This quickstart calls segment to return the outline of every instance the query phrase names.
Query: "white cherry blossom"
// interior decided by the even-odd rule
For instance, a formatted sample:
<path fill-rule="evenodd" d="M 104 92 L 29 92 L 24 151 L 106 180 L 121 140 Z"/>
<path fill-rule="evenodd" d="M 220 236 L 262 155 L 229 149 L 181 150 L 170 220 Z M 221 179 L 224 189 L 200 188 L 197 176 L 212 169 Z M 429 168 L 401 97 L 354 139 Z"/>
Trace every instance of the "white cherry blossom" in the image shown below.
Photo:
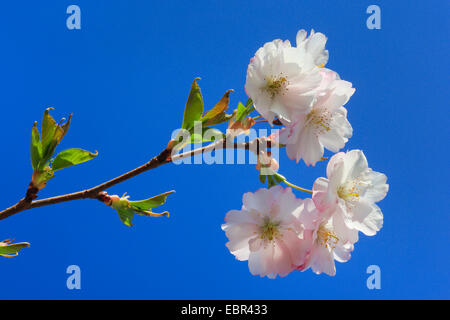
<path fill-rule="evenodd" d="M 233 210 L 228 212 L 225 219 L 226 223 L 221 226 L 229 240 L 226 245 L 232 254 L 240 261 L 248 261 L 249 269 L 252 274 L 274 278 L 278 275 L 285 276 L 294 270 L 298 266 L 305 263 L 306 251 L 309 246 L 302 238 L 303 234 L 303 228 L 298 218 L 303 200 L 297 199 L 290 188 L 284 189 L 280 186 L 275 186 L 269 189 L 260 189 L 254 193 L 246 193 L 243 197 L 243 205 L 241 210 Z"/>
<path fill-rule="evenodd" d="M 318 178 L 315 182 L 313 188 L 313 199 L 318 209 L 322 211 L 331 212 L 338 211 L 342 213 L 346 224 L 350 227 L 358 230 L 369 236 L 375 235 L 381 228 L 383 224 L 383 215 L 380 209 L 375 203 L 382 200 L 386 195 L 388 191 L 387 177 L 383 173 L 376 172 L 369 168 L 365 155 L 361 150 L 352 150 L 346 153 L 340 152 L 333 156 L 330 160 L 327 167 L 327 178 Z"/>
<path fill-rule="evenodd" d="M 311 247 L 308 253 L 305 264 L 297 267 L 298 270 L 304 270 L 311 268 L 316 274 L 325 273 L 331 276 L 336 275 L 336 270 L 334 261 L 345 262 L 349 260 L 354 247 L 354 243 L 358 241 L 358 231 L 350 228 L 345 224 L 342 214 L 338 212 L 332 212 L 318 211 L 312 199 L 305 199 L 303 205 L 301 212 L 300 219 L 304 227 L 304 239 L 305 243 L 311 243 Z"/>
<path fill-rule="evenodd" d="M 277 116 L 289 122 L 295 113 L 307 113 L 310 109 L 312 103 L 315 97 L 315 91 L 321 83 L 321 76 L 319 73 L 319 68 L 315 65 L 313 56 L 307 53 L 306 49 L 302 47 L 298 48 L 292 47 L 289 41 L 283 41 L 278 39 L 266 44 L 256 52 L 255 56 L 251 59 L 248 67 L 245 88 L 247 94 L 253 101 L 256 110 L 271 123 L 276 115 Z"/>
<path fill-rule="evenodd" d="M 337 79 L 337 74 L 329 70 L 325 69 L 320 72 L 323 75 L 321 87 L 326 87 L 316 98 L 309 113 L 297 115 L 295 119 L 289 123 L 285 123 L 287 127 L 282 130 L 279 138 L 281 143 L 286 145 L 286 150 L 290 159 L 296 159 L 297 163 L 302 158 L 307 165 L 313 165 L 323 157 L 324 147 L 333 152 L 337 152 L 346 145 L 345 144 L 352 135 L 352 128 L 347 119 L 347 110 L 343 107 L 348 101 L 355 91 L 351 83 L 346 81 Z"/>

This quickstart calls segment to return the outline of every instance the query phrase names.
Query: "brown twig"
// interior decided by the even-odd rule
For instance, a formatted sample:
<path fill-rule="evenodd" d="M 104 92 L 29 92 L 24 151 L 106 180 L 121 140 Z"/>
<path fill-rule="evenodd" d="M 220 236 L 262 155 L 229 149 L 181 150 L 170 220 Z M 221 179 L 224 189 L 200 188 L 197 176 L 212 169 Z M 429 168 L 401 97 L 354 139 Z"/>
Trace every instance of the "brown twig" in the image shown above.
<path fill-rule="evenodd" d="M 40 200 L 35 200 L 30 196 L 32 192 L 27 191 L 27 195 L 16 204 L 0 212 L 0 220 L 5 219 L 19 212 L 34 208 L 75 200 L 86 199 L 96 199 L 103 201 L 101 192 L 111 187 L 127 180 L 149 170 L 154 169 L 164 164 L 177 160 L 214 150 L 214 149 L 229 148 L 251 150 L 257 153 L 259 152 L 262 139 L 256 139 L 250 142 L 240 143 L 233 142 L 229 143 L 226 138 L 205 146 L 188 152 L 172 156 L 172 147 L 165 148 L 161 153 L 143 165 L 124 174 L 92 188 L 72 193 L 49 198 Z M 271 147 L 270 142 L 266 138 L 264 147 Z"/>

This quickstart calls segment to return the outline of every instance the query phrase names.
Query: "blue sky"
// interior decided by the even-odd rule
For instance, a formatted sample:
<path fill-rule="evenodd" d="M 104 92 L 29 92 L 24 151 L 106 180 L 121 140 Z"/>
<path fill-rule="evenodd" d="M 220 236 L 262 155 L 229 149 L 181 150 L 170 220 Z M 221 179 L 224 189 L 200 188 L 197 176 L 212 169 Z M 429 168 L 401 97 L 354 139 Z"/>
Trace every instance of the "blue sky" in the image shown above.
<path fill-rule="evenodd" d="M 447 1 L 233 1 L 78 1 L 27 2 L 4 2 L 0 15 L 1 108 L 3 119 L 0 129 L 3 145 L 0 207 L 5 208 L 21 198 L 30 179 L 29 143 L 31 124 L 41 118 L 45 107 L 55 107 L 53 115 L 58 118 L 74 113 L 72 127 L 59 149 L 78 147 L 99 151 L 99 157 L 91 162 L 61 171 L 40 194 L 40 198 L 76 191 L 95 185 L 144 163 L 164 148 L 173 130 L 180 126 L 184 106 L 191 81 L 198 76 L 206 104 L 212 107 L 227 89 L 234 88 L 231 104 L 246 100 L 244 86 L 247 63 L 259 46 L 276 38 L 295 40 L 296 30 L 313 28 L 328 35 L 329 66 L 354 85 L 356 92 L 347 106 L 354 133 L 346 149 L 363 149 L 371 167 L 388 175 L 389 195 L 379 204 L 384 214 L 384 228 L 374 237 L 361 237 L 349 262 L 337 265 L 337 275 L 333 277 L 305 272 L 296 272 L 283 279 L 271 280 L 250 275 L 246 263 L 235 260 L 225 247 L 226 237 L 220 228 L 227 210 L 241 208 L 243 193 L 261 188 L 254 165 L 167 165 L 109 189 L 110 194 L 127 192 L 136 200 L 175 189 L 164 208 L 172 212 L 169 219 L 135 218 L 133 229 L 123 226 L 114 211 L 94 200 L 77 201 L 27 211 L 0 222 L 0 237 L 32 242 L 32 247 L 23 251 L 18 258 L 0 260 L 0 298 L 113 299 L 342 299 L 449 298 L 449 255 L 448 156 L 448 55 L 449 5 Z M 299 185 L 310 187 L 316 178 L 325 175 L 325 163 L 312 168 L 292 162 L 282 152 L 280 172 Z M 82 289 L 71 291 L 66 288 L 66 268 L 74 263 L 82 269 Z M 382 30 L 366 29 L 366 7 L 376 3 L 381 7 Z M 71 3 L 81 7 L 82 30 L 67 30 L 66 9 Z M 370 264 L 381 267 L 381 290 L 368 290 L 366 269 Z"/>

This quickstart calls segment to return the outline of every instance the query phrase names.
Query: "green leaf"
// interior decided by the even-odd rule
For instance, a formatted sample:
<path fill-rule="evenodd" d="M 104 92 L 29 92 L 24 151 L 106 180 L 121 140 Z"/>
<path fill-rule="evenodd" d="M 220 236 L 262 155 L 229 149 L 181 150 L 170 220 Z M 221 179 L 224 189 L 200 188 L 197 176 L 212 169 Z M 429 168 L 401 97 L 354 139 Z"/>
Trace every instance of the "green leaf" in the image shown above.
<path fill-rule="evenodd" d="M 174 190 L 167 192 L 148 199 L 139 201 L 131 201 L 129 202 L 131 207 L 136 210 L 149 210 L 156 207 L 160 206 L 165 203 L 167 196 L 175 192 Z"/>
<path fill-rule="evenodd" d="M 69 119 L 65 123 L 61 125 L 62 132 L 63 132 L 61 137 L 60 140 L 61 141 L 62 139 L 67 133 L 69 129 L 71 123 L 71 119 L 73 115 L 73 113 L 72 113 L 69 115 Z"/>
<path fill-rule="evenodd" d="M 219 130 L 212 128 L 202 128 L 202 132 L 201 134 L 195 133 L 190 136 L 191 138 L 191 143 L 199 143 L 215 141 L 218 139 L 222 139 L 226 136 Z"/>
<path fill-rule="evenodd" d="M 267 176 L 268 186 L 269 189 L 274 186 L 276 185 L 276 183 L 272 176 Z"/>
<path fill-rule="evenodd" d="M 239 102 L 237 107 L 236 116 L 236 121 L 240 121 L 246 116 L 245 111 L 246 111 L 246 107 L 240 102 Z"/>
<path fill-rule="evenodd" d="M 119 208 L 115 210 L 117 210 L 120 220 L 127 226 L 131 227 L 132 225 L 132 220 L 134 216 L 134 211 L 130 208 Z"/>
<path fill-rule="evenodd" d="M 220 114 L 219 114 L 214 117 L 210 119 L 205 120 L 203 123 L 203 126 L 207 127 L 223 123 L 229 121 L 232 117 L 233 116 L 224 112 Z M 203 119 L 201 120 L 203 121 Z"/>
<path fill-rule="evenodd" d="M 255 109 L 253 108 L 252 107 L 253 103 L 251 99 L 248 99 L 245 105 L 245 106 L 240 102 L 239 102 L 236 113 L 236 122 L 241 121 L 247 116 Z"/>
<path fill-rule="evenodd" d="M 267 176 L 265 175 L 263 175 L 259 174 L 259 178 L 260 182 L 264 184 L 266 180 Z"/>
<path fill-rule="evenodd" d="M 42 158 L 42 144 L 41 144 L 39 131 L 37 128 L 37 122 L 35 122 L 32 128 L 31 139 L 31 161 L 33 170 L 36 170 L 39 166 L 39 164 Z"/>
<path fill-rule="evenodd" d="M 88 161 L 94 158 L 98 155 L 98 151 L 95 154 L 78 148 L 72 148 L 63 151 L 58 154 L 53 161 L 52 166 L 53 171 L 55 171 L 68 167 Z"/>
<path fill-rule="evenodd" d="M 273 176 L 276 182 L 279 183 L 286 181 L 286 178 L 280 174 L 276 173 Z"/>
<path fill-rule="evenodd" d="M 249 98 L 246 103 L 245 106 L 248 110 L 249 109 L 252 107 L 253 103 L 252 99 Z"/>
<path fill-rule="evenodd" d="M 26 247 L 30 247 L 30 244 L 25 242 L 20 243 L 10 244 L 11 240 L 6 240 L 2 242 L 0 242 L 0 256 L 7 257 L 13 257 L 17 256 L 19 251 L 24 248 Z"/>
<path fill-rule="evenodd" d="M 198 87 L 197 80 L 201 78 L 197 78 L 193 81 L 189 95 L 184 112 L 182 127 L 184 129 L 190 130 L 193 126 L 195 121 L 199 121 L 201 118 L 204 110 L 203 103 L 203 99 L 201 93 L 200 87 Z"/>
<path fill-rule="evenodd" d="M 53 118 L 49 113 L 50 110 L 53 110 L 53 108 L 47 108 L 44 113 L 42 124 L 41 137 L 43 154 L 46 155 L 47 153 L 55 132 L 57 126 L 56 122 Z"/>
<path fill-rule="evenodd" d="M 214 107 L 201 118 L 204 123 L 217 117 L 222 115 L 222 117 L 224 113 L 228 108 L 230 91 L 231 92 L 234 90 L 230 89 L 224 95 Z"/>
<path fill-rule="evenodd" d="M 42 124 L 41 137 L 42 153 L 42 157 L 39 166 L 38 170 L 42 170 L 46 166 L 48 161 L 50 160 L 54 153 L 56 148 L 66 134 L 69 128 L 72 114 L 69 116 L 69 120 L 65 123 L 61 125 L 61 123 L 66 120 L 64 118 L 57 124 L 52 116 L 48 112 L 54 108 L 47 108 L 44 113 Z"/>

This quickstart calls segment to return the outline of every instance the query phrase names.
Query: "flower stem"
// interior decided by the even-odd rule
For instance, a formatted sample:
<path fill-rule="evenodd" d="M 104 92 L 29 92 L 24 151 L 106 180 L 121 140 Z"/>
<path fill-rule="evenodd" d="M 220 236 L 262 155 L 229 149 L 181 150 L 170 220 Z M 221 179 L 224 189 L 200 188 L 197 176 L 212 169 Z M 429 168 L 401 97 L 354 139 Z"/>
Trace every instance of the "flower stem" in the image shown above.
<path fill-rule="evenodd" d="M 291 183 L 286 180 L 282 181 L 289 186 L 295 189 L 305 192 L 312 194 L 313 193 L 312 190 L 306 189 L 298 186 Z"/>

